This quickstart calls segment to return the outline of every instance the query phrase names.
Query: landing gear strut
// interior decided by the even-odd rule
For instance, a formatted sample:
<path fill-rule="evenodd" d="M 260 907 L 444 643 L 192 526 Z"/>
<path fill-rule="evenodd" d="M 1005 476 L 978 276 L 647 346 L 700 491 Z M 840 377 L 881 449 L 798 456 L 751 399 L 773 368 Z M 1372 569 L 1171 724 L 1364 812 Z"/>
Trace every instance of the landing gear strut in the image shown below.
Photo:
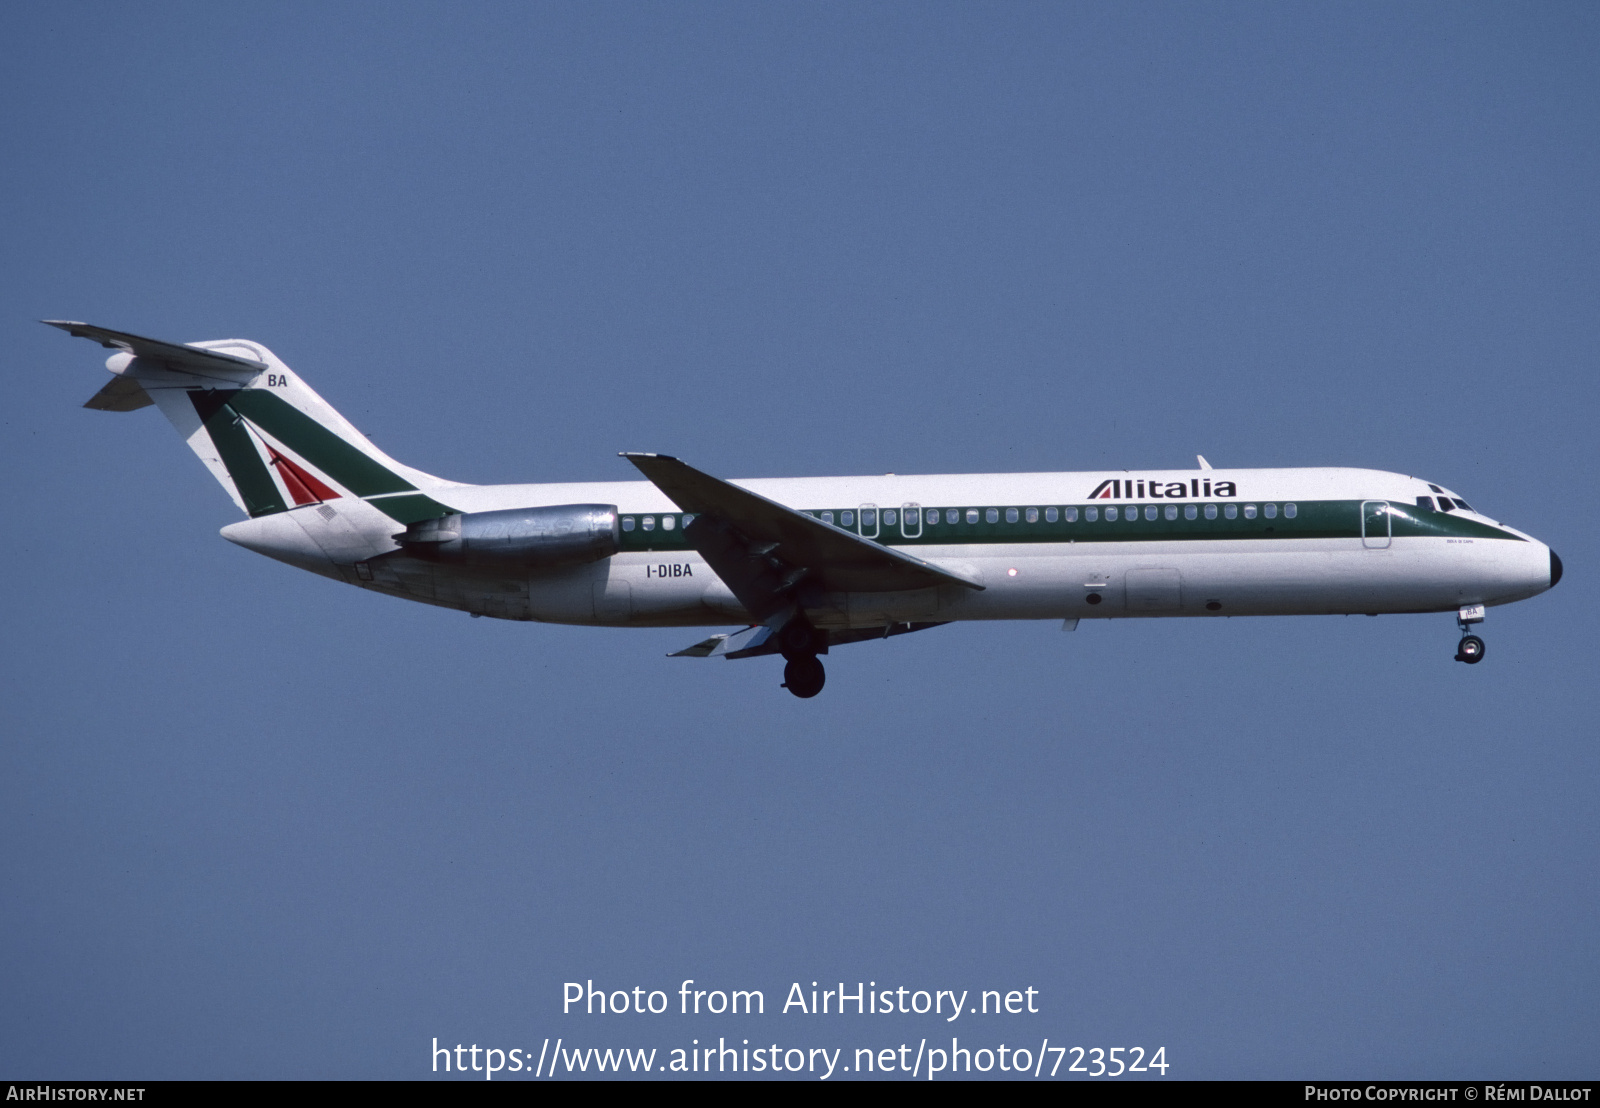
<path fill-rule="evenodd" d="M 1454 660 L 1469 664 L 1475 664 L 1482 660 L 1486 649 L 1484 641 L 1477 635 L 1468 633 L 1470 627 L 1474 624 L 1483 622 L 1484 616 L 1484 605 L 1472 605 L 1459 608 L 1457 622 L 1462 634 Z"/>

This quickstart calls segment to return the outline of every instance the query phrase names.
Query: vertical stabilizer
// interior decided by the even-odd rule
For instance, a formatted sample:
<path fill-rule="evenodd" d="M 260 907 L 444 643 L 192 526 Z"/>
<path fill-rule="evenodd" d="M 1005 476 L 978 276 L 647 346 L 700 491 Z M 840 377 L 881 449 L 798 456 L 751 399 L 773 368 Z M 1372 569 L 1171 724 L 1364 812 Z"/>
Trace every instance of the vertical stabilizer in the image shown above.
<path fill-rule="evenodd" d="M 154 403 L 246 514 L 253 518 L 344 499 L 364 501 L 390 519 L 405 524 L 449 513 L 426 492 L 458 486 L 395 461 L 376 447 L 264 346 L 243 339 L 173 344 L 75 322 L 45 321 L 74 335 L 89 338 L 117 351 L 105 364 L 116 377 L 85 405 L 98 410 L 131 411 Z"/>

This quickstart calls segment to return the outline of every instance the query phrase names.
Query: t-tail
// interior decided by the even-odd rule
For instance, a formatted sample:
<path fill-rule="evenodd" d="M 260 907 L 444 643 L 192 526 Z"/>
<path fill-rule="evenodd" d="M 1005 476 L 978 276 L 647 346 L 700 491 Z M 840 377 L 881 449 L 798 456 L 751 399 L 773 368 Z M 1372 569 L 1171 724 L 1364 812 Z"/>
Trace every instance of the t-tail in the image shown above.
<path fill-rule="evenodd" d="M 402 526 L 451 512 L 428 493 L 459 485 L 405 466 L 382 452 L 266 348 L 257 343 L 234 339 L 178 345 L 77 322 L 46 320 L 51 325 L 115 350 L 105 365 L 115 376 L 84 405 L 96 410 L 131 411 L 155 404 L 252 521 L 312 505 L 385 526 L 384 517 Z"/>

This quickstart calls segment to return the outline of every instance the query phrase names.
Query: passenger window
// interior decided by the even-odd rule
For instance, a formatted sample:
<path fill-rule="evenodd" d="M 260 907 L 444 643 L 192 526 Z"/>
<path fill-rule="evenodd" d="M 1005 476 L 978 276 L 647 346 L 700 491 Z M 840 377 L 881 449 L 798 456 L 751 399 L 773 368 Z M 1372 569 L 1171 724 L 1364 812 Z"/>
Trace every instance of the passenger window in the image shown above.
<path fill-rule="evenodd" d="M 929 509 L 926 513 L 926 522 L 930 524 L 937 524 L 940 518 L 938 509 Z"/>
<path fill-rule="evenodd" d="M 1152 521 L 1156 519 L 1159 513 L 1159 508 L 1154 505 L 1146 505 L 1144 511 L 1144 518 L 1148 521 Z"/>
<path fill-rule="evenodd" d="M 1188 520 L 1193 520 L 1197 518 L 1198 512 L 1197 506 L 1192 504 L 1184 505 L 1184 517 Z"/>
<path fill-rule="evenodd" d="M 635 529 L 636 523 L 634 517 L 626 516 L 621 520 L 622 530 L 629 533 Z"/>
<path fill-rule="evenodd" d="M 696 517 L 691 513 L 685 513 L 682 517 L 682 527 L 686 529 L 688 528 Z"/>
<path fill-rule="evenodd" d="M 1218 514 L 1217 505 L 1213 504 L 1208 504 L 1204 506 L 1204 516 L 1209 520 L 1213 520 L 1217 518 Z"/>
<path fill-rule="evenodd" d="M 1105 519 L 1108 521 L 1116 521 L 1120 512 L 1116 506 L 1108 506 L 1105 510 Z"/>
<path fill-rule="evenodd" d="M 1224 505 L 1224 514 L 1227 519 L 1236 519 L 1238 512 L 1237 505 L 1232 504 Z"/>
<path fill-rule="evenodd" d="M 1047 508 L 1045 514 L 1046 518 L 1046 522 L 1053 523 L 1058 521 L 1059 516 L 1058 511 L 1055 507 Z"/>
<path fill-rule="evenodd" d="M 994 508 L 985 509 L 985 521 L 992 524 L 998 522 L 998 510 Z"/>
<path fill-rule="evenodd" d="M 654 531 L 656 524 L 655 516 L 645 516 L 642 521 L 642 526 L 645 531 Z"/>
<path fill-rule="evenodd" d="M 959 522 L 961 514 L 960 510 L 952 508 L 946 511 L 946 522 L 950 524 L 955 524 Z"/>
<path fill-rule="evenodd" d="M 885 509 L 882 514 L 884 524 L 890 526 L 895 525 L 897 521 L 897 511 L 894 509 Z"/>
<path fill-rule="evenodd" d="M 1435 511 L 1433 498 L 1427 496 L 1416 496 L 1416 505 L 1427 511 Z"/>
<path fill-rule="evenodd" d="M 1099 507 L 1091 506 L 1085 509 L 1085 519 L 1090 522 L 1097 521 L 1099 516 Z"/>
<path fill-rule="evenodd" d="M 1005 518 L 1007 523 L 1015 523 L 1019 521 L 1019 513 L 1017 508 L 1009 508 L 1005 510 Z"/>
<path fill-rule="evenodd" d="M 1248 519 L 1252 519 L 1256 518 L 1257 512 L 1256 506 L 1252 504 L 1244 505 L 1244 518 Z"/>
<path fill-rule="evenodd" d="M 861 528 L 864 531 L 870 530 L 875 532 L 877 528 L 877 513 L 876 509 L 870 508 L 860 508 Z"/>
<path fill-rule="evenodd" d="M 669 531 L 675 529 L 676 525 L 676 516 L 668 515 L 662 517 L 662 528 Z"/>
<path fill-rule="evenodd" d="M 1286 503 L 1283 510 L 1284 516 L 1291 519 L 1297 517 L 1297 505 L 1294 503 Z"/>
<path fill-rule="evenodd" d="M 854 512 L 850 510 L 845 510 L 840 513 L 841 524 L 846 527 L 854 526 Z"/>
<path fill-rule="evenodd" d="M 1164 516 L 1166 520 L 1176 520 L 1178 511 L 1177 506 L 1169 505 L 1164 507 Z"/>
<path fill-rule="evenodd" d="M 1078 509 L 1074 507 L 1069 507 L 1064 510 L 1064 517 L 1067 522 L 1076 522 L 1078 518 Z M 1088 518 L 1092 520 L 1096 517 L 1091 513 Z M 1091 508 L 1088 512 L 1093 513 L 1095 510 Z"/>
<path fill-rule="evenodd" d="M 979 520 L 979 511 L 976 509 L 968 509 L 966 512 L 966 522 L 969 524 L 976 524 Z"/>
<path fill-rule="evenodd" d="M 1036 508 L 1028 508 L 1025 514 L 1026 522 L 1031 523 L 1036 523 L 1039 519 L 1039 510 Z"/>
<path fill-rule="evenodd" d="M 1263 506 L 1263 513 L 1265 517 L 1269 519 L 1276 518 L 1277 514 L 1277 504 L 1269 503 Z"/>
<path fill-rule="evenodd" d="M 821 517 L 824 522 L 832 524 L 834 521 L 834 513 L 830 510 L 821 512 Z"/>

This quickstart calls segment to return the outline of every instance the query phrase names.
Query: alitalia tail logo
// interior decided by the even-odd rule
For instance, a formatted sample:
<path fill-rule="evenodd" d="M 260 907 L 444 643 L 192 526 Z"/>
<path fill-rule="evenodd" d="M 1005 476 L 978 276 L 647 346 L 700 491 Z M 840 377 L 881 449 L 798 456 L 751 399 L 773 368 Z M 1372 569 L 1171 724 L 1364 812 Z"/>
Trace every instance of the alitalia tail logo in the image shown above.
<path fill-rule="evenodd" d="M 1112 479 L 1101 482 L 1089 495 L 1087 499 L 1155 499 L 1168 498 L 1179 499 L 1228 498 L 1237 496 L 1235 483 L 1231 481 L 1212 482 L 1208 479 L 1195 478 L 1188 481 L 1165 482 L 1152 479 Z"/>
<path fill-rule="evenodd" d="M 295 502 L 296 506 L 323 502 L 339 498 L 339 494 L 269 445 L 266 446 L 272 465 L 278 468 L 283 481 Z"/>

